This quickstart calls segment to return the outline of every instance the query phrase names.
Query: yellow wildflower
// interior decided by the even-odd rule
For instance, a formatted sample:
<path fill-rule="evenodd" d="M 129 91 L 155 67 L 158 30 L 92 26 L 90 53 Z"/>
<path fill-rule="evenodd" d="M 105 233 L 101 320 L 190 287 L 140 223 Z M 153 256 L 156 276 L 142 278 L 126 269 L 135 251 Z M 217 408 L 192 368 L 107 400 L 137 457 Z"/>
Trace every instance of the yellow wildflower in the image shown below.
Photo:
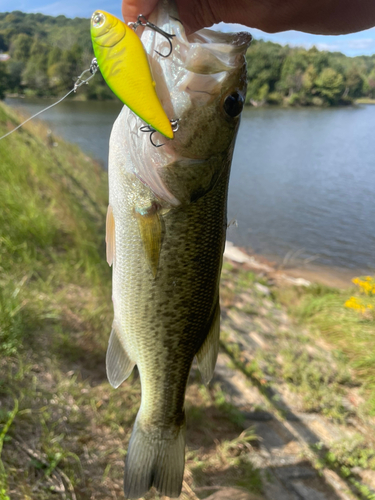
<path fill-rule="evenodd" d="M 366 276 L 362 279 L 357 277 L 352 279 L 352 282 L 358 286 L 362 292 L 366 294 L 367 295 L 375 294 L 375 281 L 374 277 L 368 276 Z"/>
<path fill-rule="evenodd" d="M 365 313 L 365 312 L 373 309 L 373 305 L 371 304 L 364 304 L 356 297 L 353 296 L 345 302 L 344 306 L 351 309 L 355 310 L 361 313 Z"/>

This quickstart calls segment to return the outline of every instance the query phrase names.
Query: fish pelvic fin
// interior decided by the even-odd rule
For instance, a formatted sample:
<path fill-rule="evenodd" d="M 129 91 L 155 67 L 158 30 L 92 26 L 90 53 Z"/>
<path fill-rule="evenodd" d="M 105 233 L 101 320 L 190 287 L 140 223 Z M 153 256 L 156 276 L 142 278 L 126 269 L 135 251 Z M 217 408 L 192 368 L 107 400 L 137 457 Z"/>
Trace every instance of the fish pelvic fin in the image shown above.
<path fill-rule="evenodd" d="M 144 207 L 135 207 L 134 214 L 138 223 L 139 230 L 143 245 L 144 253 L 154 278 L 156 278 L 162 241 L 162 224 L 159 212 L 159 208 L 156 203 L 152 203 L 150 206 Z"/>
<path fill-rule="evenodd" d="M 106 369 L 108 381 L 114 388 L 118 388 L 121 384 L 124 381 L 129 377 L 135 365 L 128 355 L 123 345 L 120 340 L 119 327 L 114 319 L 113 323 L 106 355 Z"/>
<path fill-rule="evenodd" d="M 144 496 L 153 485 L 161 495 L 173 498 L 178 498 L 181 492 L 185 462 L 185 435 L 186 427 L 184 412 L 182 424 L 169 429 L 158 429 L 154 431 L 142 426 L 139 418 L 137 417 L 130 440 L 125 466 L 124 492 L 127 499 L 137 499 Z"/>
<path fill-rule="evenodd" d="M 217 300 L 209 332 L 201 347 L 196 355 L 199 369 L 203 379 L 203 382 L 207 385 L 212 378 L 216 363 L 219 349 L 220 325 L 220 309 L 219 300 Z"/>
<path fill-rule="evenodd" d="M 106 220 L 106 259 L 110 267 L 115 261 L 115 223 L 114 219 L 112 206 L 108 205 Z"/>

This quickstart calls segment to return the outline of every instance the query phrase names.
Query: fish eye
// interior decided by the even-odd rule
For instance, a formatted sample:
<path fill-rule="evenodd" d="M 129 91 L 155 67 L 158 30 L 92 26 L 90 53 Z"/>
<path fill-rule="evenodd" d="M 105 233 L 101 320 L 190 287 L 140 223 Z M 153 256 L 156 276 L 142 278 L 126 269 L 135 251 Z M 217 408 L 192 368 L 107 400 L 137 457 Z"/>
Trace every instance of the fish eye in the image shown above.
<path fill-rule="evenodd" d="M 242 111 L 244 104 L 244 99 L 237 91 L 232 93 L 225 97 L 223 105 L 223 108 L 226 113 L 229 117 L 234 118 L 238 116 Z"/>
<path fill-rule="evenodd" d="M 93 27 L 98 28 L 100 27 L 104 24 L 105 20 L 105 15 L 99 12 L 95 12 L 92 19 L 93 21 Z"/>

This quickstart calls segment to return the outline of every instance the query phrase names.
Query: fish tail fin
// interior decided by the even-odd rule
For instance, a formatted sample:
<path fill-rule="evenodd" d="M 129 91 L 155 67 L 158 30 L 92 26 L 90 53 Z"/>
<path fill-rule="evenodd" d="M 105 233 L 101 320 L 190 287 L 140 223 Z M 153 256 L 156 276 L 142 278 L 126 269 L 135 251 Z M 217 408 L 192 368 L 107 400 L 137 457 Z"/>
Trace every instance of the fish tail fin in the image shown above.
<path fill-rule="evenodd" d="M 161 495 L 176 498 L 181 494 L 185 460 L 185 414 L 183 420 L 182 425 L 169 429 L 165 429 L 154 432 L 143 429 L 137 417 L 133 430 L 126 459 L 125 470 L 124 491 L 126 499 L 137 499 L 144 496 L 153 485 Z"/>

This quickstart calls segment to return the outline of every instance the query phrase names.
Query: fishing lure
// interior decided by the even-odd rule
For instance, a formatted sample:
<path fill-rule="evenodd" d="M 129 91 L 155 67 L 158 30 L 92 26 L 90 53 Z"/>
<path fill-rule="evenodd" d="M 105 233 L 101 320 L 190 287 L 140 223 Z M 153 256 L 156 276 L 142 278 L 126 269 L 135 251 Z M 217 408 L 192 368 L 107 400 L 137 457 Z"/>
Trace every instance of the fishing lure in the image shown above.
<path fill-rule="evenodd" d="M 171 37 L 175 36 L 166 33 L 147 21 L 143 16 L 139 16 L 137 23 L 133 23 L 133 29 L 114 16 L 101 10 L 96 10 L 91 19 L 91 36 L 95 55 L 101 72 L 107 84 L 119 99 L 153 129 L 159 132 L 166 137 L 172 139 L 173 131 L 171 122 L 168 118 L 157 95 L 146 52 L 139 38 L 135 32 L 135 28 L 139 25 L 151 27 L 166 37 L 170 45 L 170 51 L 168 55 L 158 54 L 164 57 L 168 56 L 172 49 Z"/>

